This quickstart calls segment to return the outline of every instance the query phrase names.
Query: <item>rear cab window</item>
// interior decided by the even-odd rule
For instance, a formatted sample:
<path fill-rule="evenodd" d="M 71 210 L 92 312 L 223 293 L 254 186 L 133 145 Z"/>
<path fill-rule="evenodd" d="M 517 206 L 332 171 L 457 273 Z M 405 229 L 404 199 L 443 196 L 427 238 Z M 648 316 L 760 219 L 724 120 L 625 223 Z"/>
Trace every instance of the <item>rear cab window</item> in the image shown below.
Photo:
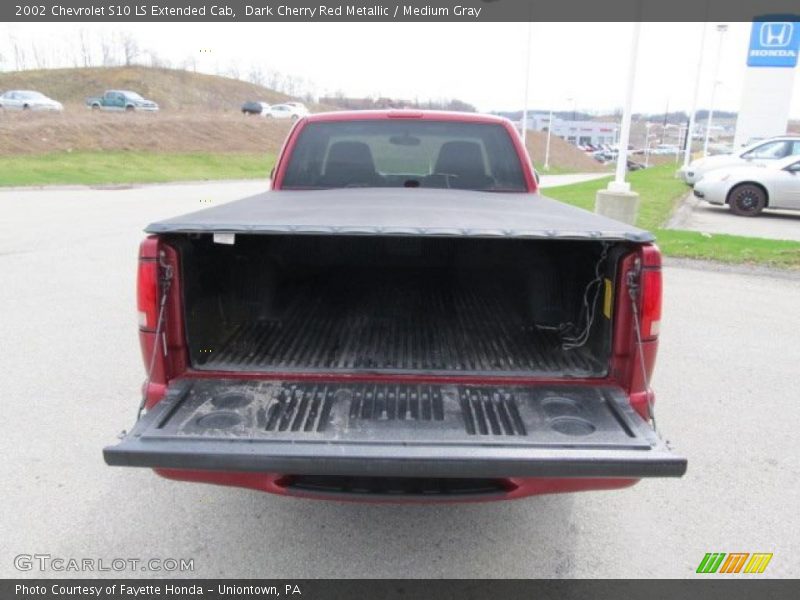
<path fill-rule="evenodd" d="M 488 191 L 527 192 L 527 187 L 519 156 L 506 128 L 496 123 L 396 119 L 392 120 L 362 120 L 319 122 L 308 123 L 299 134 L 288 164 L 281 189 L 320 189 L 350 187 L 402 187 L 447 188 Z"/>

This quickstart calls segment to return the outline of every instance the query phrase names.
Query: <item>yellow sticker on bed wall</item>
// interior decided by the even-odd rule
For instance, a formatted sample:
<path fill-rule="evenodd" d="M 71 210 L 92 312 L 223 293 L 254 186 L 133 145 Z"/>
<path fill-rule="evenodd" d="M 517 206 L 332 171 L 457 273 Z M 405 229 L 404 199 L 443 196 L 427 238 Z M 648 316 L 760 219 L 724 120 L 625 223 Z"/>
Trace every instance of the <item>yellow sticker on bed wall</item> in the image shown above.
<path fill-rule="evenodd" d="M 611 319 L 612 306 L 613 298 L 613 288 L 611 280 L 605 277 L 604 282 L 604 296 L 603 313 L 607 319 Z"/>

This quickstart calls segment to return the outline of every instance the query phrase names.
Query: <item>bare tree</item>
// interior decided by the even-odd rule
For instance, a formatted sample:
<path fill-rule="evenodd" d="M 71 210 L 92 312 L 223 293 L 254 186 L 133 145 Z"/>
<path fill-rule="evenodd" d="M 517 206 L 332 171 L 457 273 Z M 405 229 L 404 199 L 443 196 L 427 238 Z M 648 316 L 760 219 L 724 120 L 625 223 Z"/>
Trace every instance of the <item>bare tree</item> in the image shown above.
<path fill-rule="evenodd" d="M 178 64 L 178 68 L 182 70 L 197 72 L 197 60 L 195 55 L 188 56 L 182 61 Z"/>
<path fill-rule="evenodd" d="M 252 65 L 247 77 L 250 82 L 263 87 L 265 80 L 265 76 L 260 66 L 258 65 Z"/>
<path fill-rule="evenodd" d="M 78 40 L 80 51 L 80 56 L 84 67 L 88 67 L 92 66 L 92 57 L 91 44 L 88 33 L 85 29 L 81 28 L 79 31 Z"/>
<path fill-rule="evenodd" d="M 48 66 L 48 62 L 46 54 L 44 50 L 35 42 L 31 42 L 31 53 L 33 57 L 33 63 L 36 69 L 46 69 Z"/>
<path fill-rule="evenodd" d="M 305 96 L 305 101 L 310 102 L 316 102 L 320 94 L 317 84 L 313 81 L 309 81 Z"/>
<path fill-rule="evenodd" d="M 268 87 L 276 91 L 281 91 L 283 84 L 283 78 L 282 74 L 278 71 L 270 71 L 268 74 Z"/>
<path fill-rule="evenodd" d="M 284 92 L 291 96 L 297 96 L 298 85 L 299 79 L 292 75 L 287 75 L 285 78 L 285 85 Z"/>
<path fill-rule="evenodd" d="M 141 54 L 138 43 L 135 38 L 131 33 L 126 31 L 119 34 L 119 42 L 122 53 L 123 60 L 125 66 L 129 66 L 135 64 L 136 60 Z"/>
<path fill-rule="evenodd" d="M 15 70 L 24 70 L 26 67 L 26 54 L 24 49 L 15 36 L 11 35 L 10 38 L 10 45 L 13 50 Z"/>
<path fill-rule="evenodd" d="M 100 41 L 102 60 L 102 66 L 113 66 L 116 62 L 113 41 L 108 35 L 102 35 Z"/>
<path fill-rule="evenodd" d="M 239 69 L 237 64 L 233 61 L 230 61 L 227 66 L 222 66 L 219 62 L 215 62 L 214 73 L 219 76 L 237 79 L 239 78 Z"/>

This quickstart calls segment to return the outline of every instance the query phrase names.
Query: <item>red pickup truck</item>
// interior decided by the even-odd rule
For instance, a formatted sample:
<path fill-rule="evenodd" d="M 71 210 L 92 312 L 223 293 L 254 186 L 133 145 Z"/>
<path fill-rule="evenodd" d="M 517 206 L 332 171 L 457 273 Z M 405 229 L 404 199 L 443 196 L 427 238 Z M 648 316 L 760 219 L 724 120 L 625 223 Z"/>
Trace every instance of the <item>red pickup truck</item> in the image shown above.
<path fill-rule="evenodd" d="M 302 118 L 292 127 L 275 167 L 271 192 L 149 225 L 138 258 L 138 302 L 140 340 L 147 374 L 138 422 L 120 442 L 103 450 L 108 465 L 150 467 L 170 479 L 246 487 L 286 495 L 318 498 L 445 501 L 512 499 L 535 494 L 626 487 L 645 477 L 681 477 L 687 460 L 674 454 L 654 430 L 653 395 L 648 383 L 654 368 L 661 315 L 661 259 L 650 233 L 540 196 L 529 157 L 510 121 L 490 116 L 436 112 L 380 111 L 321 114 Z"/>

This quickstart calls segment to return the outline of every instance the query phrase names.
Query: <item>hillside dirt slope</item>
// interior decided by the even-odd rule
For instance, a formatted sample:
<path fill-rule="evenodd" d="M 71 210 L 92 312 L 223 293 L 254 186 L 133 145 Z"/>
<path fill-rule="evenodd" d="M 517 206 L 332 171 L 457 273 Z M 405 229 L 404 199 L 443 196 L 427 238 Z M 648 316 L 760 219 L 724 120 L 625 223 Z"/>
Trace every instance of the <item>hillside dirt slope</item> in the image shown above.
<path fill-rule="evenodd" d="M 245 81 L 181 70 L 132 66 L 18 71 L 0 73 L 0 91 L 8 89 L 35 89 L 65 104 L 65 111 L 60 114 L 0 112 L 0 155 L 27 154 L 66 151 L 110 151 L 123 150 L 161 152 L 258 152 L 277 153 L 289 127 L 289 123 L 241 115 L 240 108 L 243 101 L 254 100 L 276 103 L 288 100 L 287 95 Z M 101 94 L 105 89 L 131 89 L 159 103 L 162 110 L 157 114 L 122 114 L 91 111 L 84 106 L 85 97 Z M 556 169 L 589 172 L 608 170 L 585 153 L 557 137 L 551 139 L 550 163 Z M 528 149 L 537 165 L 543 164 L 546 133 L 528 132 Z M 331 109 L 320 105 L 308 105 L 312 112 Z"/>
<path fill-rule="evenodd" d="M 8 112 L 0 115 L 0 155 L 39 154 L 52 152 L 91 151 L 206 152 L 258 152 L 277 153 L 290 128 L 290 123 L 230 112 L 226 113 L 189 112 L 149 114 L 139 113 L 98 113 L 87 109 L 59 114 Z"/>
<path fill-rule="evenodd" d="M 156 101 L 163 110 L 239 110 L 243 101 L 256 100 L 271 103 L 278 103 L 290 100 L 289 96 L 255 84 L 236 79 L 181 70 L 135 66 L 125 67 L 103 67 L 33 70 L 0 73 L 0 91 L 11 89 L 30 89 L 39 91 L 69 106 L 83 105 L 87 97 L 101 95 L 106 89 L 125 89 L 135 91 L 147 98 Z"/>
<path fill-rule="evenodd" d="M 237 112 L 183 111 L 175 112 L 163 111 L 157 114 L 93 112 L 87 109 L 72 109 L 60 114 L 9 112 L 0 112 L 0 155 L 31 154 L 67 151 L 116 151 L 121 150 L 163 152 L 258 152 L 277 153 L 291 126 L 288 121 L 277 121 L 256 116 L 246 116 Z M 580 150 L 558 138 L 552 137 L 550 161 L 553 168 L 582 172 L 595 172 L 608 171 L 610 167 L 602 165 Z M 537 165 L 542 165 L 544 158 L 545 135 L 538 132 L 529 132 L 528 149 Z"/>
<path fill-rule="evenodd" d="M 553 135 L 550 142 L 550 155 L 549 160 L 551 167 L 578 172 L 599 172 L 608 171 L 611 167 L 603 165 L 581 150 L 562 139 Z M 528 131 L 527 148 L 532 159 L 537 166 L 541 166 L 544 162 L 547 136 L 546 132 Z"/>

